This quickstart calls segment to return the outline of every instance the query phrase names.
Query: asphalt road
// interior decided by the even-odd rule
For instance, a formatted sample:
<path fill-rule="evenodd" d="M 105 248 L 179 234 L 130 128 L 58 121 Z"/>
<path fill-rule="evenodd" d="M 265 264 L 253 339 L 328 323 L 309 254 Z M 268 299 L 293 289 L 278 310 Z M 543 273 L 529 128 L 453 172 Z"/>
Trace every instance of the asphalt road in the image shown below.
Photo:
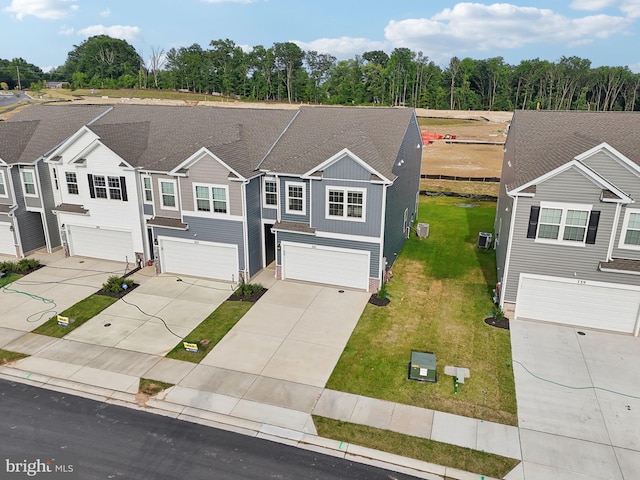
<path fill-rule="evenodd" d="M 5 461 L 9 458 L 54 458 L 62 455 L 73 467 L 73 475 L 61 475 L 60 478 L 97 479 L 141 479 L 148 480 L 185 478 L 192 479 L 306 479 L 407 479 L 411 477 L 280 444 L 148 413 L 73 396 L 18 383 L 0 380 L 0 478 L 12 479 L 15 475 L 6 474 Z"/>

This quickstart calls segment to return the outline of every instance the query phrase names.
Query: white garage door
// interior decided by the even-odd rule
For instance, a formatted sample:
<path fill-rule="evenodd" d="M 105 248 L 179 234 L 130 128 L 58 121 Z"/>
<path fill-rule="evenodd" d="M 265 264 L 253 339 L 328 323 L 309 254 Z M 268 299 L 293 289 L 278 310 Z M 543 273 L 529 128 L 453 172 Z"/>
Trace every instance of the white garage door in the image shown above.
<path fill-rule="evenodd" d="M 238 250 L 236 245 L 228 244 L 221 244 L 208 242 L 158 237 L 162 271 L 178 274 L 189 275 L 226 281 L 237 281 L 239 268 L 238 261 Z"/>
<path fill-rule="evenodd" d="M 621 285 L 597 282 L 578 283 L 578 280 L 553 279 L 545 277 L 529 276 L 522 274 L 520 281 L 516 305 L 516 317 L 618 332 L 634 333 L 640 307 L 640 291 L 626 288 Z"/>
<path fill-rule="evenodd" d="M 90 227 L 70 225 L 67 229 L 68 242 L 71 255 L 84 256 L 123 262 L 135 263 L 135 255 L 133 245 L 131 232 Z"/>
<path fill-rule="evenodd" d="M 14 238 L 13 233 L 10 229 L 10 223 L 0 223 L 0 254 L 4 254 L 11 255 L 15 256 L 16 251 L 15 246 L 15 242 Z"/>
<path fill-rule="evenodd" d="M 283 278 L 293 279 L 368 290 L 369 280 L 369 263 L 370 253 L 366 251 L 350 250 L 300 244 L 289 244 L 282 242 L 282 261 Z"/>

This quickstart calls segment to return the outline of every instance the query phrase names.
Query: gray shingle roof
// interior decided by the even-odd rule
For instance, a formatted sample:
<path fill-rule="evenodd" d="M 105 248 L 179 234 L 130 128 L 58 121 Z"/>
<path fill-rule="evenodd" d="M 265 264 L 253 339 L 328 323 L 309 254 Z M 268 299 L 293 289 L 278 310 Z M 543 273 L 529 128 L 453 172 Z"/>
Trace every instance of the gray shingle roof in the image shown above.
<path fill-rule="evenodd" d="M 514 114 L 506 147 L 515 149 L 514 157 L 514 181 L 506 187 L 510 190 L 522 185 L 570 161 L 575 157 L 600 144 L 606 142 L 634 162 L 640 165 L 640 113 L 630 112 L 543 111 L 527 111 L 517 110 Z"/>
<path fill-rule="evenodd" d="M 295 174 L 302 174 L 307 172 L 345 148 L 347 148 L 364 161 L 387 178 L 391 179 L 395 178 L 392 169 L 398 154 L 406 131 L 413 116 L 413 110 L 400 108 L 324 107 L 301 107 L 298 115 L 280 140 L 265 159 L 259 168 L 271 171 Z"/>
<path fill-rule="evenodd" d="M 6 162 L 11 164 L 22 163 L 32 163 L 51 150 L 73 134 L 80 128 L 94 119 L 107 110 L 109 107 L 93 105 L 33 105 L 12 116 L 6 121 L 0 123 L 0 157 Z"/>
<path fill-rule="evenodd" d="M 90 126 L 91 130 L 101 137 L 101 141 L 133 166 L 156 171 L 171 171 L 202 147 L 206 147 L 231 167 L 245 177 L 251 176 L 259 163 L 296 113 L 295 110 L 250 109 L 229 109 L 205 107 L 128 105 L 115 105 L 113 110 Z"/>

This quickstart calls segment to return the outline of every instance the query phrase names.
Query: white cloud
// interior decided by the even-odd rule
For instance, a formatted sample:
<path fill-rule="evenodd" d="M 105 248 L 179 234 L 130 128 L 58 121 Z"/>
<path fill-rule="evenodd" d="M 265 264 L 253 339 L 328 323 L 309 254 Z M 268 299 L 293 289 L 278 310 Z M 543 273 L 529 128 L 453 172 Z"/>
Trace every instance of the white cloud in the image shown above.
<path fill-rule="evenodd" d="M 72 27 L 68 27 L 65 25 L 63 25 L 58 32 L 60 35 L 69 36 L 67 35 L 72 35 L 75 31 L 76 30 Z"/>
<path fill-rule="evenodd" d="M 110 16 L 111 12 L 109 8 L 105 9 L 106 10 L 101 11 L 99 15 L 102 17 L 106 17 Z"/>
<path fill-rule="evenodd" d="M 337 38 L 323 38 L 314 40 L 310 42 L 305 42 L 293 40 L 300 48 L 306 51 L 314 50 L 320 53 L 328 53 L 339 59 L 353 58 L 357 54 L 361 54 L 364 52 L 374 50 L 388 50 L 389 44 L 385 42 L 375 41 L 365 38 L 357 38 L 344 36 Z"/>
<path fill-rule="evenodd" d="M 603 15 L 594 15 L 573 19 L 556 13 L 551 10 L 532 7 L 522 7 L 509 4 L 499 4 L 485 5 L 477 3 L 458 3 L 452 8 L 447 8 L 430 18 L 409 19 L 389 22 L 385 29 L 385 37 L 395 47 L 408 47 L 415 51 L 422 51 L 431 58 L 437 61 L 448 59 L 461 52 L 481 52 L 519 48 L 529 44 L 558 43 L 568 45 L 578 45 L 592 42 L 594 37 L 605 38 L 626 32 L 632 20 L 622 17 Z"/>
<path fill-rule="evenodd" d="M 112 26 L 95 25 L 86 27 L 77 31 L 77 34 L 88 37 L 99 35 L 107 35 L 114 38 L 125 40 L 131 42 L 139 38 L 141 31 L 140 27 L 130 26 L 114 25 Z"/>
<path fill-rule="evenodd" d="M 73 12 L 79 9 L 78 5 L 75 4 L 77 0 L 12 0 L 11 5 L 5 8 L 4 11 L 14 14 L 17 19 L 20 20 L 27 16 L 33 16 L 41 19 L 54 20 L 67 17 Z"/>
<path fill-rule="evenodd" d="M 640 17 L 640 0 L 574 0 L 570 5 L 570 7 L 577 10 L 598 11 L 609 8 L 617 8 L 629 17 L 632 18 L 636 18 Z"/>

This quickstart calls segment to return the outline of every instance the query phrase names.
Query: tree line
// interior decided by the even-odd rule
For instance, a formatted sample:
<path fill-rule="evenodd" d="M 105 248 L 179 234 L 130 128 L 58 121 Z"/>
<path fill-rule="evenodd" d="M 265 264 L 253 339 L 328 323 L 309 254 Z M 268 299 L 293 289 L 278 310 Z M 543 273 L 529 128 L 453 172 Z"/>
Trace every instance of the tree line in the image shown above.
<path fill-rule="evenodd" d="M 453 57 L 444 68 L 437 65 L 421 52 L 415 52 L 407 48 L 396 48 L 389 54 L 381 50 L 367 51 L 350 59 L 338 60 L 331 54 L 303 50 L 293 42 L 277 42 L 269 47 L 259 45 L 245 51 L 229 39 L 212 40 L 205 49 L 198 44 L 167 50 L 154 46 L 146 57 L 125 41 L 100 35 L 89 38 L 69 52 L 65 64 L 47 73 L 22 59 L 0 60 L 0 83 L 15 89 L 20 73 L 22 86 L 45 80 L 69 81 L 73 88 L 152 88 L 206 93 L 248 100 L 327 104 L 405 106 L 439 109 L 510 111 L 516 109 L 627 111 L 637 110 L 640 76 L 625 66 L 592 67 L 590 60 L 574 56 L 561 58 L 554 62 L 538 59 L 523 60 L 517 65 L 509 65 L 501 56 L 482 60 Z"/>

